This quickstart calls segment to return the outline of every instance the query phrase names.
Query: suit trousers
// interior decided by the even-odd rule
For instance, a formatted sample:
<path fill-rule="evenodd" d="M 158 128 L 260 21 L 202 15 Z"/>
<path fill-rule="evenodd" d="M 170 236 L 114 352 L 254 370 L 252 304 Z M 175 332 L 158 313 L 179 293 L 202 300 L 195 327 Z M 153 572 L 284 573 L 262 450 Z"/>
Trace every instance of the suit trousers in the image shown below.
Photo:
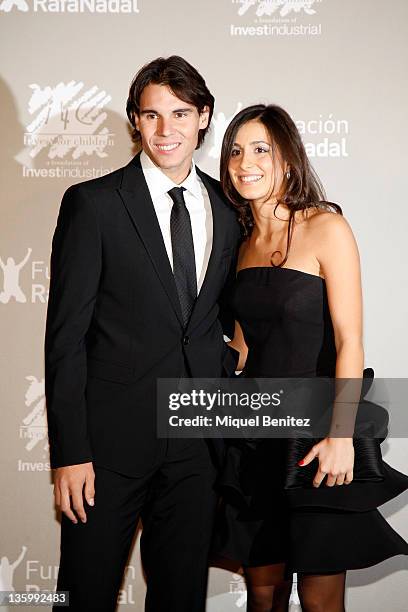
<path fill-rule="evenodd" d="M 93 508 L 83 500 L 88 522 L 73 524 L 63 513 L 61 527 L 61 557 L 56 589 L 69 591 L 70 604 L 68 609 L 77 612 L 110 612 L 114 611 L 139 518 L 142 518 L 141 555 L 147 583 L 145 610 L 149 612 L 204 612 L 207 586 L 208 558 L 217 498 L 214 488 L 217 473 L 209 452 L 207 442 L 202 439 L 167 439 L 165 456 L 160 465 L 143 477 L 133 478 L 95 465 L 95 504 Z"/>

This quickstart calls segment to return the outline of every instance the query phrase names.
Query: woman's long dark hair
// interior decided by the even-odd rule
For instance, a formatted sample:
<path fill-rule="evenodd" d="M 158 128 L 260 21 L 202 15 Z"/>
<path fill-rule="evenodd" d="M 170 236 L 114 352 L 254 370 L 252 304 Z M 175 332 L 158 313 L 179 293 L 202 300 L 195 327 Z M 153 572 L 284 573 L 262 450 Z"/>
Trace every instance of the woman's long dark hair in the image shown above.
<path fill-rule="evenodd" d="M 298 130 L 290 115 L 282 108 L 276 105 L 268 105 L 260 104 L 248 107 L 242 110 L 233 118 L 226 131 L 223 139 L 220 163 L 220 178 L 222 187 L 225 194 L 237 211 L 239 221 L 243 229 L 244 237 L 250 237 L 254 226 L 254 220 L 249 200 L 242 198 L 232 183 L 228 170 L 231 153 L 236 139 L 236 135 L 241 126 L 250 121 L 256 120 L 264 125 L 271 139 L 273 156 L 279 151 L 283 162 L 287 163 L 290 169 L 290 177 L 284 176 L 282 187 L 277 203 L 274 209 L 274 215 L 278 205 L 282 204 L 289 209 L 286 254 L 278 266 L 283 266 L 287 260 L 292 239 L 294 218 L 296 211 L 314 207 L 332 211 L 342 214 L 342 208 L 337 204 L 327 201 L 324 189 L 308 158 Z M 275 265 L 272 261 L 273 253 L 271 257 L 271 265 Z"/>

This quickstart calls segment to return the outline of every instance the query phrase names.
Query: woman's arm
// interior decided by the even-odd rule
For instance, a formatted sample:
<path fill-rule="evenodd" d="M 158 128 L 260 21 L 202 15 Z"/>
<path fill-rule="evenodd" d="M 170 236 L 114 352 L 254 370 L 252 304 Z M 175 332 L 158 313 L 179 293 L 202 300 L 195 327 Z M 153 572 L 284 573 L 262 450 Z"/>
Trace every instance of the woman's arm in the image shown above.
<path fill-rule="evenodd" d="M 330 218 L 326 220 L 326 227 L 319 248 L 319 260 L 326 283 L 330 313 L 334 330 L 337 354 L 336 369 L 336 378 L 361 378 L 363 374 L 364 360 L 364 355 L 362 339 L 363 328 L 362 317 L 362 296 L 360 263 L 357 245 L 351 229 L 345 218 L 337 214 L 329 213 Z"/>
<path fill-rule="evenodd" d="M 313 219 L 318 239 L 316 253 L 326 284 L 330 314 L 333 325 L 337 355 L 335 377 L 340 380 L 336 386 L 336 398 L 334 403 L 330 431 L 328 437 L 313 447 L 304 460 L 303 466 L 319 456 L 319 469 L 314 480 L 314 485 L 318 487 L 327 474 L 327 485 L 350 483 L 353 477 L 354 452 L 352 434 L 361 391 L 364 361 L 364 355 L 362 339 L 362 297 L 360 263 L 357 245 L 351 229 L 345 218 L 335 213 L 325 213 L 317 215 Z"/>
<path fill-rule="evenodd" d="M 242 329 L 238 321 L 235 321 L 235 327 L 233 339 L 227 344 L 240 353 L 239 360 L 237 366 L 237 371 L 242 371 L 245 365 L 248 353 L 248 348 L 245 342 L 243 334 Z"/>

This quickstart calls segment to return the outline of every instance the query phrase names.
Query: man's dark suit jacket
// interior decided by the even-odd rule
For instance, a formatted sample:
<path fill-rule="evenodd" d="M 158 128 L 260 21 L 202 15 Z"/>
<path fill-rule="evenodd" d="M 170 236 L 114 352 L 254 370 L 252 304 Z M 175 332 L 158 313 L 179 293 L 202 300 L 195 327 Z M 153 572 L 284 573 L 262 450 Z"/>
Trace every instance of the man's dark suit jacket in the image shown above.
<path fill-rule="evenodd" d="M 105 176 L 71 186 L 64 194 L 52 243 L 50 287 L 45 336 L 45 386 L 51 461 L 52 468 L 92 461 L 96 464 L 132 476 L 142 476 L 156 466 L 164 455 L 166 442 L 156 437 L 156 378 L 178 378 L 186 362 L 193 377 L 219 377 L 233 374 L 237 364 L 238 353 L 225 344 L 223 332 L 232 338 L 233 322 L 226 308 L 219 308 L 228 287 L 235 277 L 236 256 L 240 240 L 240 231 L 234 210 L 227 204 L 218 182 L 196 168 L 209 194 L 213 218 L 213 244 L 206 275 L 187 326 L 184 331 L 175 282 L 157 218 L 140 163 L 139 153 L 124 167 Z"/>

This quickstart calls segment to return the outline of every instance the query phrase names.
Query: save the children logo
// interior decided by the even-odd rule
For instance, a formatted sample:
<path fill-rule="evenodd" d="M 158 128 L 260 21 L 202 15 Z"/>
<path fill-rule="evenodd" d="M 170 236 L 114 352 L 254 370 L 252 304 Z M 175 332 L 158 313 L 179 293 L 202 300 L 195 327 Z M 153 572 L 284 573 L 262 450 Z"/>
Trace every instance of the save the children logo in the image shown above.
<path fill-rule="evenodd" d="M 0 11 L 8 13 L 14 9 L 21 12 L 48 13 L 107 13 L 111 14 L 118 13 L 139 13 L 138 0 L 31 0 L 30 4 L 25 0 L 3 0 L 0 4 Z"/>
<path fill-rule="evenodd" d="M 88 159 L 99 160 L 108 157 L 108 149 L 114 145 L 114 135 L 106 124 L 108 115 L 104 107 L 112 100 L 111 95 L 96 85 L 87 86 L 81 81 L 71 81 L 67 83 L 60 82 L 53 86 L 34 83 L 29 85 L 31 92 L 28 102 L 28 113 L 32 118 L 27 125 L 24 135 L 24 150 L 18 154 L 17 158 L 23 166 L 23 177 L 66 178 L 95 178 L 111 171 L 111 168 L 91 167 Z M 38 162 L 46 157 L 45 162 Z M 81 166 L 82 172 L 77 169 Z"/>
<path fill-rule="evenodd" d="M 299 13 L 303 11 L 309 15 L 313 15 L 317 12 L 313 7 L 319 0 L 235 0 L 235 3 L 240 5 L 237 13 L 241 16 L 245 14 L 251 7 L 255 7 L 256 16 L 271 15 L 277 12 L 284 17 L 292 12 Z"/>
<path fill-rule="evenodd" d="M 232 579 L 229 584 L 230 591 L 228 591 L 236 597 L 235 602 L 235 606 L 238 608 L 242 608 L 246 605 L 247 601 L 247 591 L 244 579 L 242 575 L 233 573 L 232 575 Z"/>
<path fill-rule="evenodd" d="M 30 460 L 19 458 L 17 467 L 18 471 L 50 471 L 49 454 L 49 444 L 48 440 L 45 389 L 44 378 L 39 379 L 33 375 L 29 375 L 24 378 L 28 383 L 25 393 L 24 402 L 26 409 L 19 428 L 19 438 L 23 440 L 25 455 L 36 449 L 36 456 L 39 452 L 39 457 L 30 458 Z"/>
<path fill-rule="evenodd" d="M 237 22 L 230 25 L 230 36 L 237 36 L 319 36 L 322 32 L 322 25 L 314 20 L 311 21 L 307 18 L 316 16 L 318 5 L 324 0 L 230 0 L 236 10 Z M 242 19 L 251 17 L 253 21 L 246 21 Z"/>
<path fill-rule="evenodd" d="M 10 12 L 13 8 L 15 8 L 20 11 L 24 12 L 28 12 L 29 11 L 29 7 L 26 1 L 27 0 L 3 0 L 0 4 L 0 11 L 6 12 Z"/>

